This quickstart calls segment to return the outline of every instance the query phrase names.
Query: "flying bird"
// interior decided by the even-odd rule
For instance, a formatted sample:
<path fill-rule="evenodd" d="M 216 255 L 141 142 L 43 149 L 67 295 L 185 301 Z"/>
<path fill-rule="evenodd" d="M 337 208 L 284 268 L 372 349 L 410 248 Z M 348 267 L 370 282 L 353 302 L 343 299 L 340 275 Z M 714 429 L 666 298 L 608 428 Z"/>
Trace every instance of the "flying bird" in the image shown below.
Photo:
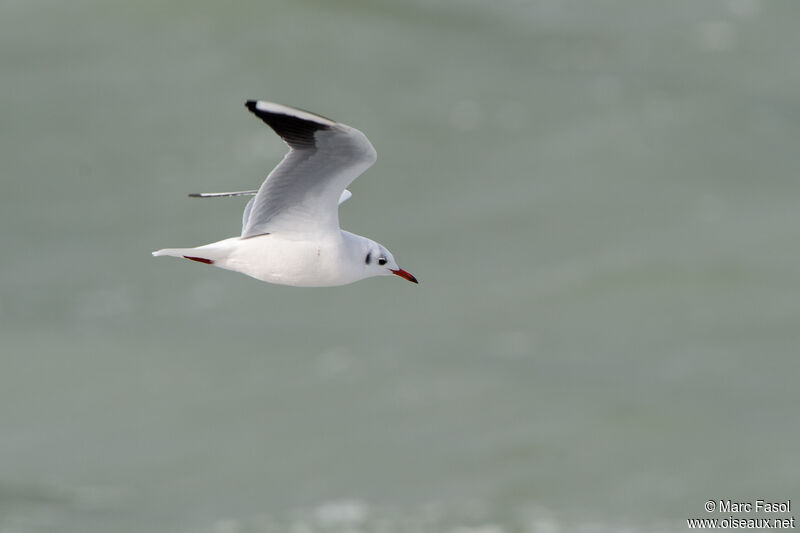
<path fill-rule="evenodd" d="M 339 229 L 338 206 L 352 196 L 346 187 L 376 162 L 376 151 L 363 132 L 349 126 L 306 111 L 270 102 L 250 100 L 244 106 L 279 134 L 290 150 L 257 190 L 219 193 L 197 193 L 189 196 L 204 198 L 252 196 L 244 209 L 241 235 L 193 248 L 168 248 L 153 252 L 153 256 L 175 256 L 241 273 L 270 283 L 293 286 L 316 287 L 344 285 L 375 276 L 396 275 L 414 283 L 419 283 L 415 277 L 398 266 L 392 254 L 382 245 L 370 239 Z"/>

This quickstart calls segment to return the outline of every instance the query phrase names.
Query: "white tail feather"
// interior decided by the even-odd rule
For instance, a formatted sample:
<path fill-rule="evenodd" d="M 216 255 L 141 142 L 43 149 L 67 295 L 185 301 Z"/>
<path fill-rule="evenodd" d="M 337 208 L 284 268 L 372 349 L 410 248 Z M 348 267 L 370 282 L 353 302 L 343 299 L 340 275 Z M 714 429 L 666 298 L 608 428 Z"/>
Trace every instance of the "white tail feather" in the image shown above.
<path fill-rule="evenodd" d="M 230 252 L 234 248 L 236 243 L 241 239 L 234 237 L 194 248 L 167 248 L 152 252 L 152 256 L 169 256 L 180 257 L 224 267 Z"/>
<path fill-rule="evenodd" d="M 169 248 L 167 249 L 163 249 L 156 251 L 152 252 L 152 256 L 167 256 L 182 257 L 185 255 L 192 255 L 194 249 L 190 248 Z"/>

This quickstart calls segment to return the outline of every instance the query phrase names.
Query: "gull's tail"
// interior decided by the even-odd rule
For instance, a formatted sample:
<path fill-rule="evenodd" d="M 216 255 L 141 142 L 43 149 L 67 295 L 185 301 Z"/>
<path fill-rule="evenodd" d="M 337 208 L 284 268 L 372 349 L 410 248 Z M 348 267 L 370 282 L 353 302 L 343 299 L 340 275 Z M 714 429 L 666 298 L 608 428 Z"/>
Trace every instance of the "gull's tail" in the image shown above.
<path fill-rule="evenodd" d="M 207 264 L 215 264 L 226 269 L 227 260 L 230 254 L 239 238 L 230 238 L 225 240 L 193 248 L 167 248 L 152 252 L 152 256 L 170 256 L 179 257 Z"/>
<path fill-rule="evenodd" d="M 152 256 L 169 256 L 180 257 L 207 264 L 215 264 L 215 259 L 208 257 L 202 257 L 205 255 L 211 255 L 195 248 L 168 248 L 152 252 Z"/>

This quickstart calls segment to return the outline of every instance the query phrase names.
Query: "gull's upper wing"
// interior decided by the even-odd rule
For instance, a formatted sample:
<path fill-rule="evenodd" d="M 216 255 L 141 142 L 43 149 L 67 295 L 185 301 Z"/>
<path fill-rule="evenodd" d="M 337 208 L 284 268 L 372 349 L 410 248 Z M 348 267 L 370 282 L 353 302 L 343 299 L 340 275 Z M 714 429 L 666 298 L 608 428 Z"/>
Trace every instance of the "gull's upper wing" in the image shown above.
<path fill-rule="evenodd" d="M 308 112 L 268 102 L 249 100 L 245 106 L 274 130 L 290 146 L 290 151 L 269 175 L 245 211 L 242 235 L 245 238 L 267 233 L 316 233 L 339 230 L 338 203 L 348 185 L 376 161 L 376 152 L 364 134 L 351 127 Z"/>

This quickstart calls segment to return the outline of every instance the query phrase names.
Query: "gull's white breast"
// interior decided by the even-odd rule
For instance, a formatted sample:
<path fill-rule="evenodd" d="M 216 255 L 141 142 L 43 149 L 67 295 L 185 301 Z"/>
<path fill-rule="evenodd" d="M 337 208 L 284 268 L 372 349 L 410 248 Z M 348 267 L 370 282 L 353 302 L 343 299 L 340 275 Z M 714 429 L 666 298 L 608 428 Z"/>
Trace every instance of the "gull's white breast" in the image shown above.
<path fill-rule="evenodd" d="M 349 240 L 343 231 L 337 236 L 329 235 L 322 239 L 311 237 L 277 235 L 269 234 L 244 239 L 237 237 L 214 243 L 221 247 L 215 266 L 243 273 L 257 279 L 277 284 L 311 287 L 333 286 L 348 284 L 363 278 L 363 269 L 353 263 L 351 255 L 348 251 Z"/>

